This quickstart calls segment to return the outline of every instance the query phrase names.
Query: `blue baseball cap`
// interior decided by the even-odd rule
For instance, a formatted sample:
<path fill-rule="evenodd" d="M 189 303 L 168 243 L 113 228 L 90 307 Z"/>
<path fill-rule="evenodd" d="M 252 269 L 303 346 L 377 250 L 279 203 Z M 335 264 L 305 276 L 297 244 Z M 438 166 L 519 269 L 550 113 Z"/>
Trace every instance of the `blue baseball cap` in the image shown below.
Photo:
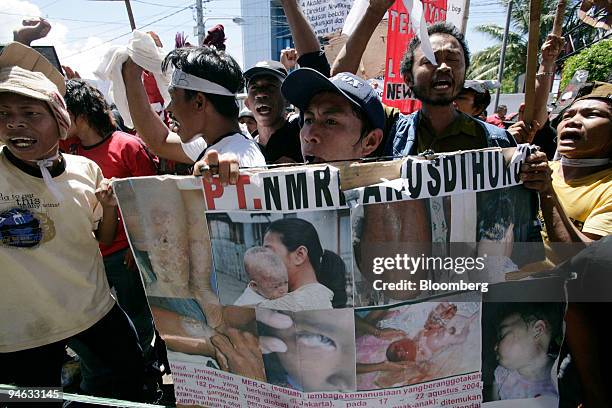
<path fill-rule="evenodd" d="M 302 111 L 306 110 L 312 98 L 320 92 L 332 92 L 341 94 L 363 111 L 375 129 L 384 129 L 385 115 L 382 104 L 376 92 L 371 86 L 369 82 L 353 74 L 344 72 L 328 78 L 312 68 L 300 68 L 290 73 L 281 86 L 281 92 L 287 100 Z"/>

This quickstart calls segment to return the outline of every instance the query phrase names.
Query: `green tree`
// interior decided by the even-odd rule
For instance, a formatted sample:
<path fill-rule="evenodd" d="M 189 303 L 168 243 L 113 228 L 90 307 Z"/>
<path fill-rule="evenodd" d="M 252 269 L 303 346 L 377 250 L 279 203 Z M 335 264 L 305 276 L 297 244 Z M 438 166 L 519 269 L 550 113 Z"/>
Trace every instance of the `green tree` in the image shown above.
<path fill-rule="evenodd" d="M 568 58 L 565 62 L 562 73 L 562 80 L 560 85 L 560 89 L 564 89 L 571 79 L 577 70 L 586 70 L 589 72 L 588 81 L 609 81 L 612 70 L 612 40 L 609 39 L 600 41 L 572 56 Z"/>
<path fill-rule="evenodd" d="M 527 45 L 529 26 L 529 0 L 513 0 L 513 6 L 511 16 L 511 26 L 509 32 L 506 50 L 504 69 L 504 79 L 502 83 L 502 93 L 514 92 L 514 81 L 516 77 L 525 71 L 527 56 Z M 496 45 L 487 48 L 473 55 L 471 65 L 467 77 L 471 79 L 489 79 L 496 78 L 498 70 L 504 31 L 504 27 L 496 24 L 477 25 L 476 30 L 487 35 L 497 41 Z M 551 31 L 558 0 L 542 0 L 542 6 L 540 26 L 539 47 L 543 44 L 546 37 Z M 576 7 L 580 5 L 580 0 L 569 0 L 566 8 L 564 32 L 571 30 L 577 23 L 574 18 Z M 507 8 L 508 0 L 499 0 L 499 4 Z"/>

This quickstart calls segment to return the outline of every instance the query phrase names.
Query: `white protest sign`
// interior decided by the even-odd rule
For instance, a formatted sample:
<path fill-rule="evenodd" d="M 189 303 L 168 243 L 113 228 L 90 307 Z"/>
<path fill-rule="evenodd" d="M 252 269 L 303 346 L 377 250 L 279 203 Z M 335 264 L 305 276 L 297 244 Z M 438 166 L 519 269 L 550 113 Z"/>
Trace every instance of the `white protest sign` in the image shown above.
<path fill-rule="evenodd" d="M 353 4 L 353 0 L 301 0 L 300 5 L 306 17 L 310 23 L 314 31 L 317 36 L 324 36 L 342 30 L 346 18 Z"/>

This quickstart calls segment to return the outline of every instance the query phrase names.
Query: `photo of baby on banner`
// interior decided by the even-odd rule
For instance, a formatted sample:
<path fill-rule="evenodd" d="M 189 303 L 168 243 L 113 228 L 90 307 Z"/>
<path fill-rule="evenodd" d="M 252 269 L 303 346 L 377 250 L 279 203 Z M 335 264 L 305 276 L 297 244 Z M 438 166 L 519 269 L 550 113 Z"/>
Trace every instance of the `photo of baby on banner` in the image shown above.
<path fill-rule="evenodd" d="M 287 311 L 320 310 L 352 306 L 352 249 L 350 243 L 351 234 L 348 209 L 332 210 L 303 211 L 298 213 L 235 212 L 211 212 L 207 215 L 213 258 L 214 272 L 220 303 L 227 305 L 258 307 Z"/>
<path fill-rule="evenodd" d="M 557 382 L 558 358 L 563 340 L 563 318 L 565 311 L 563 280 L 555 277 L 534 280 L 501 284 L 492 286 L 490 292 L 484 295 L 482 318 L 482 363 L 483 401 L 500 401 L 509 400 L 521 406 L 554 407 L 558 405 L 559 395 Z M 489 402 L 483 405 L 494 407 L 502 403 Z"/>
<path fill-rule="evenodd" d="M 384 308 L 355 310 L 357 390 L 371 390 L 410 385 L 462 374 L 480 371 L 481 330 L 480 326 L 481 294 L 472 292 L 441 298 L 433 298 L 425 302 Z"/>

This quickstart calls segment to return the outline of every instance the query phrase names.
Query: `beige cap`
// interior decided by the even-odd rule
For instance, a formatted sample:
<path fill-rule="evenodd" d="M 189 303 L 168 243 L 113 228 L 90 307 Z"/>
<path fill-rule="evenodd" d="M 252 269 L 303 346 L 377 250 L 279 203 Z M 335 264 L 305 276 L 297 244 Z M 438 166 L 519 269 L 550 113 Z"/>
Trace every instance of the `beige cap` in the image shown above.
<path fill-rule="evenodd" d="M 65 139 L 70 125 L 70 117 L 64 100 L 55 83 L 53 82 L 41 72 L 35 72 L 16 66 L 10 66 L 6 67 L 0 67 L 0 92 L 6 92 L 15 93 L 46 102 L 49 106 L 57 122 L 61 140 Z"/>
<path fill-rule="evenodd" d="M 0 68 L 17 66 L 30 71 L 41 73 L 54 83 L 62 97 L 66 91 L 64 76 L 41 54 L 32 48 L 17 42 L 12 42 L 5 46 L 0 57 Z"/>

